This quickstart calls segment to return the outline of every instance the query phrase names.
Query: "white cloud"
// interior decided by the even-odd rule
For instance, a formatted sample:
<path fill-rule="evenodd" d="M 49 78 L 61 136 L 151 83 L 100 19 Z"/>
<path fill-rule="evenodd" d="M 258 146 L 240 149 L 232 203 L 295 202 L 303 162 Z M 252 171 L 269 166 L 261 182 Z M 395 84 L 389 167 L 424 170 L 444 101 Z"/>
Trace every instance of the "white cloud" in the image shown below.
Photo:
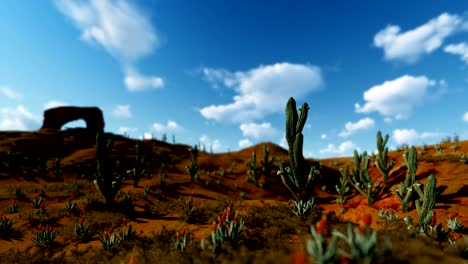
<path fill-rule="evenodd" d="M 243 139 L 239 141 L 239 147 L 241 148 L 245 148 L 250 146 L 254 144 L 248 139 Z"/>
<path fill-rule="evenodd" d="M 121 134 L 127 134 L 134 133 L 138 131 L 138 128 L 129 127 L 125 127 L 123 126 L 118 128 L 118 133 Z"/>
<path fill-rule="evenodd" d="M 424 132 L 420 134 L 414 129 L 395 129 L 393 132 L 393 140 L 398 144 L 406 144 L 411 145 L 420 144 L 424 141 L 430 140 L 439 139 L 443 138 L 446 134 L 445 133 L 431 132 Z"/>
<path fill-rule="evenodd" d="M 57 107 L 62 106 L 66 106 L 70 105 L 66 102 L 53 100 L 49 100 L 51 101 L 46 102 L 43 107 L 44 110 Z"/>
<path fill-rule="evenodd" d="M 126 70 L 124 82 L 130 92 L 137 92 L 152 89 L 156 89 L 161 88 L 164 86 L 164 82 L 162 78 L 155 76 L 145 76 L 140 73 L 134 69 L 128 69 Z"/>
<path fill-rule="evenodd" d="M 152 127 L 152 131 L 153 130 L 160 133 L 177 132 L 179 132 L 183 130 L 183 128 L 178 124 L 174 121 L 169 120 L 166 125 L 159 123 L 154 123 Z"/>
<path fill-rule="evenodd" d="M 213 152 L 221 151 L 222 146 L 221 142 L 217 139 L 211 139 L 207 136 L 206 135 L 202 135 L 199 139 L 200 142 L 202 146 L 205 145 L 206 151 L 210 151 L 212 148 Z"/>
<path fill-rule="evenodd" d="M 465 112 L 463 116 L 463 120 L 466 122 L 468 122 L 468 112 Z"/>
<path fill-rule="evenodd" d="M 327 154 L 325 153 L 335 154 L 339 156 L 349 156 L 353 155 L 354 150 L 356 150 L 360 151 L 360 147 L 359 149 L 352 141 L 346 141 L 342 143 L 337 147 L 336 148 L 334 144 L 328 144 L 327 148 L 318 151 L 322 154 Z"/>
<path fill-rule="evenodd" d="M 364 93 L 364 99 L 367 101 L 365 105 L 361 107 L 357 102 L 355 105 L 355 109 L 357 113 L 370 113 L 376 111 L 385 117 L 393 117 L 398 120 L 408 118 L 411 114 L 414 107 L 423 103 L 424 99 L 428 94 L 429 87 L 436 86 L 437 82 L 429 79 L 425 76 L 413 76 L 405 75 L 398 78 L 372 87 Z M 444 89 L 444 82 L 439 80 L 439 85 L 440 89 L 437 92 Z"/>
<path fill-rule="evenodd" d="M 263 118 L 267 114 L 284 111 L 284 106 L 289 98 L 291 96 L 297 99 L 303 97 L 309 93 L 320 89 L 323 83 L 321 72 L 320 68 L 311 65 L 284 63 L 275 64 L 264 66 L 263 65 L 245 72 L 241 72 L 231 73 L 225 70 L 204 69 L 205 79 L 215 84 L 220 83 L 228 88 L 232 88 L 239 94 L 233 97 L 234 102 L 223 105 L 211 105 L 203 108 L 199 111 L 205 118 L 223 122 L 244 123 Z"/>
<path fill-rule="evenodd" d="M 357 132 L 367 130 L 374 127 L 375 123 L 373 119 L 369 118 L 364 118 L 355 123 L 349 122 L 348 121 L 345 125 L 345 130 L 339 133 L 339 136 L 345 138 Z"/>
<path fill-rule="evenodd" d="M 321 134 L 321 139 L 326 139 L 327 138 L 327 134 Z"/>
<path fill-rule="evenodd" d="M 384 29 L 378 32 L 374 37 L 374 45 L 377 47 L 384 49 L 385 60 L 400 60 L 409 63 L 415 63 L 422 55 L 432 53 L 441 46 L 447 37 L 464 28 L 463 27 L 462 19 L 459 16 L 446 13 L 443 13 L 437 17 L 430 20 L 426 23 L 414 29 L 402 32 L 400 26 L 389 25 Z"/>
<path fill-rule="evenodd" d="M 452 44 L 445 46 L 444 51 L 451 54 L 458 55 L 460 56 L 461 60 L 468 64 L 468 43 L 464 42 L 462 43 L 456 44 Z"/>
<path fill-rule="evenodd" d="M 140 74 L 135 70 L 133 66 L 139 59 L 153 54 L 154 50 L 158 47 L 161 41 L 152 24 L 150 18 L 129 1 L 120 0 L 112 1 L 91 0 L 87 1 L 55 0 L 56 6 L 64 15 L 70 19 L 81 32 L 81 40 L 92 45 L 100 45 L 110 54 L 123 64 L 125 71 L 125 83 L 130 91 L 141 91 L 146 90 L 143 88 L 160 87 L 164 84 L 161 78 L 152 76 L 147 77 Z"/>
<path fill-rule="evenodd" d="M 243 136 L 256 138 L 256 139 L 274 136 L 275 135 L 277 134 L 277 130 L 273 128 L 272 127 L 270 123 L 265 122 L 260 124 L 254 123 L 245 123 L 240 125 L 240 129 L 242 132 Z"/>
<path fill-rule="evenodd" d="M 18 105 L 16 109 L 12 108 L 5 107 L 0 109 L 1 118 L 0 121 L 0 130 L 16 130 L 23 131 L 28 130 L 28 131 L 32 130 L 36 130 L 40 128 L 41 124 L 42 118 L 34 115 L 30 112 L 22 105 Z"/>
<path fill-rule="evenodd" d="M 116 105 L 112 111 L 111 113 L 114 117 L 119 118 L 131 118 L 132 116 L 130 109 L 130 105 L 126 104 L 128 105 Z"/>
<path fill-rule="evenodd" d="M 19 100 L 23 98 L 23 96 L 15 91 L 11 88 L 7 86 L 0 86 L 0 92 L 5 96 L 10 99 Z"/>
<path fill-rule="evenodd" d="M 148 132 L 144 132 L 142 137 L 140 138 L 143 139 L 152 139 L 154 138 L 152 133 Z"/>
<path fill-rule="evenodd" d="M 285 149 L 288 150 L 289 148 L 286 138 L 286 134 L 284 132 L 282 137 L 281 137 L 279 145 Z"/>

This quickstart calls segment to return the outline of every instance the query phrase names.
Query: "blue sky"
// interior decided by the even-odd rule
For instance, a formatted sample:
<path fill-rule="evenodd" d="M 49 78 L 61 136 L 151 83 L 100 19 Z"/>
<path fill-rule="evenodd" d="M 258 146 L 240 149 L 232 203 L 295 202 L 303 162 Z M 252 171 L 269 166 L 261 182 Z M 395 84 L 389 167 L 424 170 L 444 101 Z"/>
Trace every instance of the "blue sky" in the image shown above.
<path fill-rule="evenodd" d="M 135 139 L 153 134 L 158 140 L 166 132 L 170 143 L 174 134 L 177 142 L 192 145 L 200 142 L 217 152 L 235 151 L 267 140 L 288 148 L 284 138 L 285 124 L 284 108 L 289 97 L 293 96 L 299 106 L 306 101 L 311 108 L 304 132 L 304 156 L 321 158 L 351 155 L 354 149 L 375 151 L 375 135 L 378 130 L 390 135 L 388 146 L 392 149 L 401 144 L 431 144 L 440 142 L 441 138 L 458 134 L 461 140 L 468 140 L 468 40 L 468 4 L 464 1 L 250 1 L 184 0 L 132 1 L 82 1 L 60 0 L 22 1 L 4 0 L 0 9 L 0 130 L 35 130 L 41 127 L 43 110 L 60 105 L 99 106 L 104 112 L 107 131 L 121 134 L 126 133 Z M 84 126 L 84 121 L 70 122 L 67 127 Z"/>

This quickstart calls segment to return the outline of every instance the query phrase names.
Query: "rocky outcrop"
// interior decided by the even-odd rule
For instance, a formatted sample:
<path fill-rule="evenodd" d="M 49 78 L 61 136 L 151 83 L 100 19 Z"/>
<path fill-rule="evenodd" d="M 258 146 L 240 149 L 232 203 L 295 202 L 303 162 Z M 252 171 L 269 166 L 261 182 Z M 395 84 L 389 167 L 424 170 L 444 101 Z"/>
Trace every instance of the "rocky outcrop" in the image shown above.
<path fill-rule="evenodd" d="M 45 129 L 49 129 L 60 130 L 63 126 L 69 122 L 81 119 L 85 121 L 86 125 L 86 130 L 93 133 L 102 132 L 104 131 L 104 125 L 105 125 L 102 111 L 97 107 L 83 107 L 63 106 L 49 109 L 44 112 L 44 117 L 42 126 L 41 130 Z"/>

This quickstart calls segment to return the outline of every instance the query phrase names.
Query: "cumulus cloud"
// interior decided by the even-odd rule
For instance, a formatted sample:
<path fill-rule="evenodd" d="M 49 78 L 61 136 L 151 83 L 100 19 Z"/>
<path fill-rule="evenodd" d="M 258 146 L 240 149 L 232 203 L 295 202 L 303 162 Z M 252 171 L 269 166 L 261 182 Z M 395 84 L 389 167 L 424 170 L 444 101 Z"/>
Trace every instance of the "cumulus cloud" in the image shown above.
<path fill-rule="evenodd" d="M 414 129 L 395 129 L 393 132 L 393 140 L 398 144 L 403 144 L 414 145 L 418 144 L 423 143 L 423 141 L 438 139 L 442 138 L 446 135 L 445 133 L 433 132 L 427 132 L 419 133 Z"/>
<path fill-rule="evenodd" d="M 10 108 L 6 107 L 4 108 L 0 108 L 0 113 L 1 117 L 0 122 L 0 130 L 12 130 L 25 131 L 36 130 L 40 128 L 41 124 L 42 118 L 31 113 L 27 108 L 22 105 L 19 105 L 15 108 Z"/>
<path fill-rule="evenodd" d="M 145 76 L 138 72 L 136 69 L 129 68 L 126 70 L 124 82 L 130 92 L 135 92 L 153 89 L 163 88 L 164 84 L 164 82 L 162 78 L 155 76 Z"/>
<path fill-rule="evenodd" d="M 321 134 L 321 139 L 326 139 L 327 138 L 327 134 Z"/>
<path fill-rule="evenodd" d="M 152 126 L 152 130 L 153 130 L 160 133 L 177 132 L 179 132 L 183 130 L 183 128 L 178 124 L 174 121 L 170 120 L 169 119 L 166 125 L 159 123 L 154 123 Z"/>
<path fill-rule="evenodd" d="M 468 122 L 468 112 L 465 112 L 463 116 L 463 120 L 466 122 Z"/>
<path fill-rule="evenodd" d="M 415 63 L 422 55 L 431 53 L 438 49 L 443 43 L 446 38 L 458 31 L 464 29 L 464 25 L 463 21 L 459 16 L 446 13 L 443 13 L 437 17 L 430 20 L 424 24 L 411 30 L 402 33 L 400 26 L 389 25 L 384 29 L 378 32 L 374 37 L 374 44 L 376 47 L 383 48 L 384 54 L 386 60 L 400 60 L 409 63 Z"/>
<path fill-rule="evenodd" d="M 437 82 L 429 79 L 425 76 L 413 76 L 405 75 L 398 78 L 372 87 L 368 90 L 364 92 L 364 99 L 368 102 L 363 106 L 357 103 L 355 105 L 355 109 L 357 113 L 370 113 L 375 111 L 387 118 L 389 117 L 393 117 L 398 120 L 408 118 L 411 114 L 415 106 L 422 104 L 425 98 L 429 93 L 429 88 L 439 84 L 440 89 L 437 92 L 444 90 L 444 82 L 442 81 Z"/>
<path fill-rule="evenodd" d="M 277 130 L 273 128 L 272 127 L 270 123 L 265 122 L 260 124 L 254 123 L 245 123 L 240 125 L 240 129 L 242 132 L 243 136 L 252 137 L 257 139 L 262 138 L 269 137 L 273 136 L 277 134 Z"/>
<path fill-rule="evenodd" d="M 321 72 L 320 68 L 311 65 L 284 63 L 271 64 L 273 65 L 260 66 L 245 72 L 240 72 L 232 73 L 221 69 L 203 69 L 204 78 L 214 84 L 221 84 L 236 91 L 238 95 L 234 96 L 232 103 L 221 105 L 212 105 L 201 108 L 200 112 L 205 118 L 215 120 L 219 122 L 226 122 L 239 123 L 250 122 L 262 118 L 267 114 L 284 111 L 284 106 L 291 95 L 295 98 L 301 98 L 311 92 L 319 90 L 323 83 Z"/>
<path fill-rule="evenodd" d="M 452 44 L 445 46 L 444 51 L 450 54 L 459 55 L 461 60 L 468 64 L 468 43 L 464 42 L 462 43 L 456 44 Z"/>
<path fill-rule="evenodd" d="M 140 138 L 143 140 L 149 140 L 154 138 L 153 134 L 149 132 L 144 132 L 142 137 Z"/>
<path fill-rule="evenodd" d="M 253 145 L 253 143 L 248 139 L 243 139 L 239 141 L 239 147 L 241 148 L 245 148 Z"/>
<path fill-rule="evenodd" d="M 0 86 L 0 93 L 1 93 L 6 97 L 10 99 L 19 100 L 23 98 L 23 96 L 15 91 L 11 88 L 7 86 Z"/>
<path fill-rule="evenodd" d="M 337 146 L 337 147 L 333 144 L 328 144 L 327 148 L 318 151 L 322 154 L 333 154 L 341 157 L 344 156 L 350 156 L 353 154 L 354 150 L 356 150 L 360 151 L 360 147 L 359 149 L 352 141 L 346 141 Z"/>
<path fill-rule="evenodd" d="M 217 139 L 212 139 L 206 135 L 203 134 L 199 139 L 201 145 L 205 145 L 206 149 L 206 151 L 210 151 L 212 148 L 213 152 L 218 152 L 221 150 L 222 146 L 221 142 Z"/>
<path fill-rule="evenodd" d="M 149 18 L 140 10 L 130 2 L 122 0 L 110 1 L 91 0 L 87 1 L 55 0 L 55 4 L 62 14 L 69 18 L 81 32 L 81 40 L 92 45 L 102 46 L 106 51 L 122 63 L 124 67 L 134 69 L 133 65 L 141 58 L 151 55 L 160 43 L 160 38 L 157 34 Z M 162 79 L 158 77 L 152 76 L 147 77 L 137 73 L 136 70 L 130 71 L 125 68 L 125 83 L 130 91 L 141 91 L 163 85 Z"/>
<path fill-rule="evenodd" d="M 355 123 L 349 122 L 347 122 L 345 126 L 345 130 L 339 133 L 339 136 L 345 138 L 357 132 L 367 130 L 374 127 L 375 123 L 373 119 L 369 118 L 364 118 Z"/>
<path fill-rule="evenodd" d="M 130 105 L 126 104 L 128 105 L 116 105 L 112 111 L 111 113 L 114 117 L 119 118 L 131 118 L 132 116 L 130 109 Z"/>
<path fill-rule="evenodd" d="M 44 110 L 57 107 L 63 106 L 67 106 L 70 105 L 66 102 L 54 100 L 49 100 L 51 101 L 47 101 L 44 105 L 43 108 Z"/>

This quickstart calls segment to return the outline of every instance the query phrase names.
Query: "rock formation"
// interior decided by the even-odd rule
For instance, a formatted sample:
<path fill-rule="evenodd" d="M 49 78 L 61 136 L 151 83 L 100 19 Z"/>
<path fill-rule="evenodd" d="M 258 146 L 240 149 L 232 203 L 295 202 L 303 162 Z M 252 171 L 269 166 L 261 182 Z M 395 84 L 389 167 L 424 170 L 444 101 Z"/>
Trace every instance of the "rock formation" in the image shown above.
<path fill-rule="evenodd" d="M 93 133 L 102 132 L 104 131 L 104 125 L 105 125 L 102 111 L 97 107 L 83 107 L 63 106 L 61 107 L 51 108 L 46 110 L 44 113 L 44 117 L 43 122 L 41 129 L 51 129 L 60 130 L 62 126 L 69 122 L 81 119 L 85 121 L 87 126 L 86 130 Z"/>

